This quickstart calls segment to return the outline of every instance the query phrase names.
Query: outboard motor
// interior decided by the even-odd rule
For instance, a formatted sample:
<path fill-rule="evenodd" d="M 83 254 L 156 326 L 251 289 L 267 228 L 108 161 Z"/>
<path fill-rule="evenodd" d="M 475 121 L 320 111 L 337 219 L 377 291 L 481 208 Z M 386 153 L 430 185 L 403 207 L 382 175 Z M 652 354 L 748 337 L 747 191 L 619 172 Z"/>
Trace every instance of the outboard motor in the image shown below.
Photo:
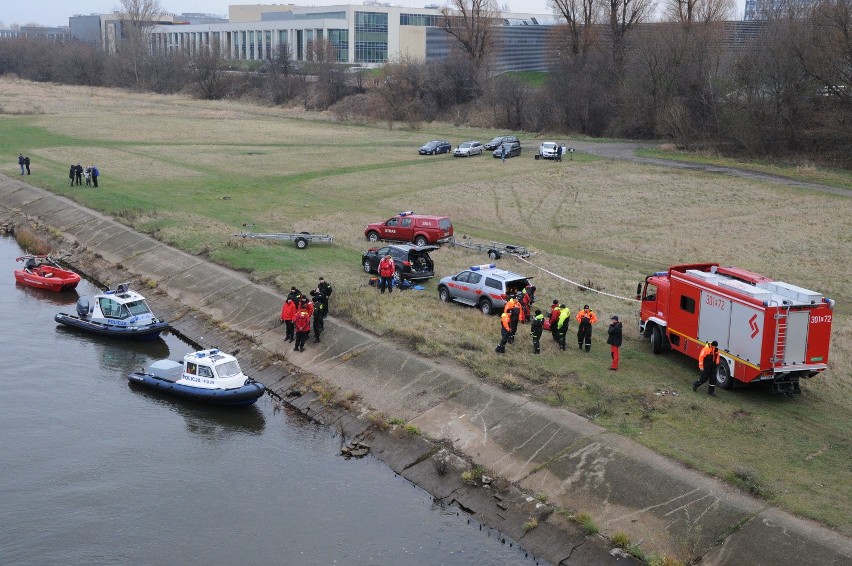
<path fill-rule="evenodd" d="M 90 313 L 90 305 L 88 297 L 80 297 L 77 302 L 76 307 L 77 313 L 80 318 L 86 319 Z"/>

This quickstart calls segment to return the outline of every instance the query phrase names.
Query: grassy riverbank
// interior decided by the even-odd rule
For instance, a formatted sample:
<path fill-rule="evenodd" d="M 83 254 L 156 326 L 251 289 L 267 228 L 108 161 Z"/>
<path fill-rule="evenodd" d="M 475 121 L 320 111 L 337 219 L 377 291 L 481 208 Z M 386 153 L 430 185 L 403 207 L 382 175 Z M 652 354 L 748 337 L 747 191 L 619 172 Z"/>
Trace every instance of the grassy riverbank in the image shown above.
<path fill-rule="evenodd" d="M 431 357 L 452 359 L 469 367 L 482 378 L 576 412 L 674 458 L 739 485 L 787 509 L 852 534 L 852 472 L 849 468 L 852 376 L 850 251 L 852 242 L 852 204 L 848 198 L 748 180 L 596 159 L 584 154 L 559 164 L 531 159 L 540 140 L 521 135 L 526 154 L 502 163 L 488 155 L 467 159 L 416 156 L 416 147 L 431 139 L 486 141 L 499 132 L 439 125 L 418 132 L 333 122 L 325 116 L 239 104 L 12 81 L 0 79 L 3 173 L 17 177 L 17 152 L 31 156 L 33 174 L 25 180 L 116 216 L 128 224 L 186 250 L 251 273 L 259 281 L 286 288 L 293 284 L 308 290 L 322 274 L 335 285 L 332 312 Z M 804 395 L 793 399 L 771 397 L 767 390 L 748 387 L 710 399 L 688 389 L 696 371 L 694 361 L 671 355 L 656 358 L 637 337 L 634 303 L 581 291 L 511 258 L 500 265 L 535 276 L 542 306 L 557 297 L 575 310 L 587 302 L 602 316 L 591 354 L 559 353 L 547 339 L 543 355 L 534 358 L 524 334 L 505 357 L 494 356 L 499 322 L 470 309 L 438 302 L 435 281 L 424 284 L 427 291 L 378 296 L 359 266 L 365 224 L 407 209 L 452 216 L 457 235 L 527 245 L 539 251 L 532 263 L 612 294 L 629 297 L 646 274 L 674 263 L 713 260 L 742 267 L 822 292 L 837 300 L 831 368 L 827 374 L 804 384 Z M 286 244 L 233 238 L 243 223 L 254 223 L 254 231 L 307 231 L 334 234 L 335 245 L 313 245 L 303 252 Z M 605 322 L 612 313 L 626 321 L 622 368 L 617 374 L 606 371 Z M 463 249 L 446 247 L 434 253 L 438 275 L 447 275 L 488 258 Z M 100 189 L 67 186 L 70 163 L 96 164 L 102 173 Z"/>

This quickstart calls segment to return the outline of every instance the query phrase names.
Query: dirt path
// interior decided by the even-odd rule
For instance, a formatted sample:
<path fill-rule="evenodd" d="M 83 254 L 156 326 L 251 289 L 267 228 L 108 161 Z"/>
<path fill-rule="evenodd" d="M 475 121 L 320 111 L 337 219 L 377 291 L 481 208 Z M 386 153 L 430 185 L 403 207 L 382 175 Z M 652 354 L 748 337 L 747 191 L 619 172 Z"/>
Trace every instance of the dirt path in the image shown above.
<path fill-rule="evenodd" d="M 640 149 L 652 149 L 656 145 L 645 143 L 618 143 L 574 141 L 570 144 L 576 149 L 599 157 L 622 160 L 638 163 L 654 165 L 684 170 L 712 173 L 753 180 L 769 182 L 842 196 L 852 197 L 852 190 L 815 183 L 804 182 L 781 176 L 757 172 L 746 169 L 677 161 L 667 159 L 636 156 L 635 152 Z"/>

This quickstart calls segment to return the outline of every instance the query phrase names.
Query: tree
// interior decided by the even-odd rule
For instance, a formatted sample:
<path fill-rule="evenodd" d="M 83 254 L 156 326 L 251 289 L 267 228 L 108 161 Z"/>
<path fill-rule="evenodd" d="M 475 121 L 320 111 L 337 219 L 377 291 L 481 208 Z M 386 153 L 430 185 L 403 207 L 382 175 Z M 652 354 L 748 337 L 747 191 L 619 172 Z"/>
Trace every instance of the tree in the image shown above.
<path fill-rule="evenodd" d="M 116 54 L 127 64 L 135 86 L 139 88 L 144 88 L 146 79 L 144 71 L 150 54 L 150 30 L 161 17 L 162 11 L 158 0 L 120 0 L 123 16 L 120 41 L 117 38 Z"/>
<path fill-rule="evenodd" d="M 337 50 L 329 40 L 315 40 L 308 43 L 305 50 L 306 58 L 306 72 L 316 77 L 313 87 L 312 103 L 308 105 L 317 109 L 324 110 L 342 98 L 345 91 L 346 81 L 346 76 L 341 65 L 337 61 Z"/>
<path fill-rule="evenodd" d="M 218 37 L 212 37 L 209 46 L 204 46 L 190 56 L 190 70 L 193 83 L 197 89 L 200 97 L 209 100 L 222 98 L 226 86 L 225 77 L 226 66 L 221 51 Z"/>
<path fill-rule="evenodd" d="M 593 26 L 600 21 L 600 3 L 596 0 L 550 0 L 550 5 L 566 21 L 571 52 L 573 55 L 586 54 L 590 48 L 593 40 Z"/>
<path fill-rule="evenodd" d="M 681 22 L 685 27 L 689 27 L 694 23 L 706 23 L 732 20 L 734 9 L 734 0 L 664 0 L 664 16 L 671 21 Z"/>
<path fill-rule="evenodd" d="M 612 58 L 619 75 L 623 73 L 626 55 L 626 42 L 627 34 L 652 13 L 654 8 L 654 0 L 606 0 L 608 13 Z"/>
<path fill-rule="evenodd" d="M 494 28 L 498 23 L 500 14 L 497 8 L 496 0 L 450 0 L 447 6 L 441 9 L 442 18 L 440 22 L 440 27 L 457 40 L 459 46 L 471 61 L 477 72 L 481 71 L 488 58 L 492 53 L 494 38 Z"/>

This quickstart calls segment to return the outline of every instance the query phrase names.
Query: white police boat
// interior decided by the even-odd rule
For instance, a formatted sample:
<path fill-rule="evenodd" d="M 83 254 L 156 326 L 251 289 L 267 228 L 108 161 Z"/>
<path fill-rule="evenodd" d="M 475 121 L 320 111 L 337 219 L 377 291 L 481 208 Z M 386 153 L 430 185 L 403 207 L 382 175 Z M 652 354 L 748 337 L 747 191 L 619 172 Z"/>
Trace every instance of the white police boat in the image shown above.
<path fill-rule="evenodd" d="M 243 374 L 236 358 L 217 349 L 210 349 L 187 354 L 182 363 L 166 359 L 157 361 L 151 364 L 146 372 L 135 372 L 127 375 L 129 382 L 184 398 L 213 404 L 238 406 L 254 404 L 265 391 L 264 386 Z"/>
<path fill-rule="evenodd" d="M 103 335 L 137 338 L 154 339 L 169 326 L 167 322 L 155 318 L 142 295 L 129 289 L 129 283 L 122 283 L 114 290 L 108 290 L 91 298 L 87 297 L 80 297 L 76 306 L 77 314 L 57 313 L 54 318 L 57 323 Z"/>

